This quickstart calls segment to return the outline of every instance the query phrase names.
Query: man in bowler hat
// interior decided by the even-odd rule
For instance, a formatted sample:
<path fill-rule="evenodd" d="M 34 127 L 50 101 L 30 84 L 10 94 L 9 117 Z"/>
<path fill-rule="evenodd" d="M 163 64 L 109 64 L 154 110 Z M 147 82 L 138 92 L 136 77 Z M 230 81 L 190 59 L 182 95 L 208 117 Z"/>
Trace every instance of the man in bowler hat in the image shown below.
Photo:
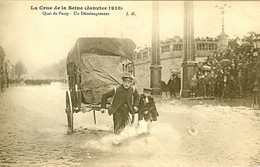
<path fill-rule="evenodd" d="M 112 102 L 108 110 L 108 114 L 111 115 L 113 114 L 114 130 L 114 134 L 119 134 L 125 127 L 129 122 L 129 113 L 133 114 L 138 111 L 139 95 L 136 89 L 132 86 L 133 82 L 133 77 L 128 73 L 127 73 L 122 77 L 123 83 L 122 81 L 122 85 L 107 92 L 102 95 L 101 104 L 101 111 L 103 114 L 106 110 L 107 99 L 113 97 Z"/>

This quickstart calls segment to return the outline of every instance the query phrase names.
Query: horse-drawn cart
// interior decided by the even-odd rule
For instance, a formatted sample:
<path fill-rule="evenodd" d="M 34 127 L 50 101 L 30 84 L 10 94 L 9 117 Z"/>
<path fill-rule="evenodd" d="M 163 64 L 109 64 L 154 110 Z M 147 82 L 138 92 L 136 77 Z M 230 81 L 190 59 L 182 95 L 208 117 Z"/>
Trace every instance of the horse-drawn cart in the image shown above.
<path fill-rule="evenodd" d="M 120 85 L 122 76 L 125 71 L 129 72 L 133 72 L 133 65 L 132 61 L 134 57 L 135 53 L 134 54 L 135 45 L 132 40 L 128 39 L 116 38 L 79 38 L 72 49 L 69 53 L 67 59 L 67 71 L 69 87 L 69 90 L 66 91 L 66 108 L 65 110 L 67 115 L 68 123 L 69 128 L 73 131 L 73 114 L 77 113 L 82 111 L 82 105 L 83 105 L 93 111 L 95 121 L 95 111 L 100 108 L 101 97 L 103 93 Z"/>

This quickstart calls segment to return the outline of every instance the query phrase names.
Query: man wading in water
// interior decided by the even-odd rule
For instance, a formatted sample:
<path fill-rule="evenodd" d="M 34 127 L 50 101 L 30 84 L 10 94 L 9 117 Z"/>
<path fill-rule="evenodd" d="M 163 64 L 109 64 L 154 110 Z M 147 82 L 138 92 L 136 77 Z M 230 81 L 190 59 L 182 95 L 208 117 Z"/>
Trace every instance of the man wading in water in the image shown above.
<path fill-rule="evenodd" d="M 137 90 L 136 91 L 132 85 L 133 83 L 133 77 L 129 74 L 125 74 L 122 78 L 123 82 L 122 85 L 107 92 L 102 95 L 101 104 L 101 111 L 103 114 L 106 110 L 107 99 L 111 97 L 113 97 L 112 103 L 108 110 L 108 114 L 111 115 L 113 114 L 114 130 L 114 134 L 119 134 L 125 127 L 129 122 L 129 113 L 133 114 L 138 111 L 139 96 Z"/>

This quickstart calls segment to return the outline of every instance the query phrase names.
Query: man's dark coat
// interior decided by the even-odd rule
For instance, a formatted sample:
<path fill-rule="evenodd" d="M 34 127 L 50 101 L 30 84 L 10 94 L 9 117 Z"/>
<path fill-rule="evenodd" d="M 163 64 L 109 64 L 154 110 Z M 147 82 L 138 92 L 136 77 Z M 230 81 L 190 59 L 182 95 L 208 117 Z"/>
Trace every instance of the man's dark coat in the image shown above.
<path fill-rule="evenodd" d="M 128 88 L 130 89 L 125 89 L 122 85 L 118 87 L 115 89 L 117 90 L 113 89 L 103 94 L 101 101 L 101 108 L 106 108 L 107 100 L 108 98 L 113 97 L 113 100 L 108 112 L 109 114 L 110 115 L 114 113 L 118 110 L 119 106 L 123 104 L 124 98 L 126 98 L 127 104 L 127 105 L 129 108 L 131 113 L 133 113 L 135 112 L 133 108 L 134 106 L 137 107 L 138 107 L 139 100 L 139 96 L 137 90 L 132 87 Z"/>

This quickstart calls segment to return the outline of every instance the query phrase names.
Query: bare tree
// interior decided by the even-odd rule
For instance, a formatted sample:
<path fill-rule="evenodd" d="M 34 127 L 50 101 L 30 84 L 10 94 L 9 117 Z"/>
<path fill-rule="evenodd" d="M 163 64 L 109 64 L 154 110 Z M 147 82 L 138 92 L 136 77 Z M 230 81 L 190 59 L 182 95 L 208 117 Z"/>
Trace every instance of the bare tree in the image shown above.
<path fill-rule="evenodd" d="M 15 73 L 18 77 L 19 80 L 22 74 L 26 74 L 27 73 L 27 69 L 26 68 L 22 62 L 20 59 L 16 64 L 15 67 Z"/>

